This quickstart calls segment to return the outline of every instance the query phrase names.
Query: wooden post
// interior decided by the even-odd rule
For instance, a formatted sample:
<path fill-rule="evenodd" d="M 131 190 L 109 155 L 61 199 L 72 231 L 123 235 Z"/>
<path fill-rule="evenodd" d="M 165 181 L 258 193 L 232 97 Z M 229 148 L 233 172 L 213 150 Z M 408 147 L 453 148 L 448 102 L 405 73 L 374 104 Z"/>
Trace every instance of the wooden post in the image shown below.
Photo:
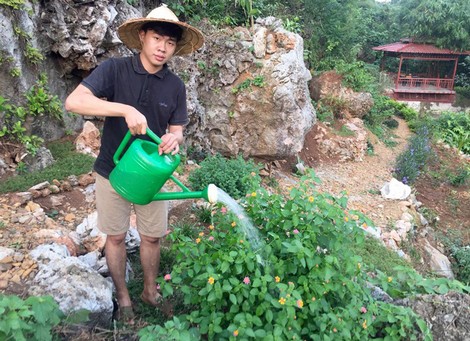
<path fill-rule="evenodd" d="M 454 63 L 454 69 L 452 77 L 452 82 L 450 91 L 454 89 L 454 85 L 455 77 L 457 69 L 458 63 L 458 58 L 459 57 L 455 58 Z"/>
<path fill-rule="evenodd" d="M 394 88 L 398 89 L 399 80 L 401 76 L 401 69 L 403 60 L 403 56 L 401 55 L 400 54 L 400 59 L 398 71 L 396 82 L 396 87 Z"/>

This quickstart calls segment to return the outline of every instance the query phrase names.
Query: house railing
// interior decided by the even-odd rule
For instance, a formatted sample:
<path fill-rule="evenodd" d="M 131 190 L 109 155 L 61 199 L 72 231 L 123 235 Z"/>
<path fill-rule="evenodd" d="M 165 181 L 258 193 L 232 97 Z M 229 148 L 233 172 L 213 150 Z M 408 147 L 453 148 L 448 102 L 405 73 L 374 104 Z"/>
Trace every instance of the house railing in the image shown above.
<path fill-rule="evenodd" d="M 399 77 L 396 88 L 418 88 L 423 90 L 430 89 L 428 90 L 437 89 L 445 89 L 452 90 L 454 85 L 454 80 L 452 79 L 428 78 L 408 77 Z"/>

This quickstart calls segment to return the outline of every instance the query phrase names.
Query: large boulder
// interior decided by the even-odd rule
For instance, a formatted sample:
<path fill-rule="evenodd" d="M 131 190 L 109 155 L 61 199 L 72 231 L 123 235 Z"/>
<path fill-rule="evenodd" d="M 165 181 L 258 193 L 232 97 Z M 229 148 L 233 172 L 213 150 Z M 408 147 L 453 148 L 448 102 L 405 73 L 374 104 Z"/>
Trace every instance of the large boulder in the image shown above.
<path fill-rule="evenodd" d="M 315 121 L 315 111 L 311 104 L 307 82 L 311 77 L 303 62 L 303 40 L 299 35 L 283 30 L 281 21 L 271 17 L 258 20 L 252 31 L 244 28 L 227 29 L 215 31 L 209 26 L 202 28 L 208 38 L 204 48 L 192 56 L 174 58 L 172 66 L 186 82 L 188 89 L 188 106 L 190 113 L 190 123 L 187 128 L 188 144 L 232 156 L 239 154 L 269 158 L 281 158 L 295 155 L 302 149 L 305 136 Z"/>

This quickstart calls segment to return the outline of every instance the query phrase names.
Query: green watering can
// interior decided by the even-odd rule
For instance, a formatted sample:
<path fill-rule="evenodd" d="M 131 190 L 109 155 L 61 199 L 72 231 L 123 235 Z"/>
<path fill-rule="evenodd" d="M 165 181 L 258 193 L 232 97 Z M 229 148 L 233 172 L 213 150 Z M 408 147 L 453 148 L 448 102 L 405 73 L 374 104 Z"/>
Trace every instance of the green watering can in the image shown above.
<path fill-rule="evenodd" d="M 121 158 L 120 157 L 131 137 L 130 131 L 128 131 L 115 153 L 113 159 L 116 166 L 110 174 L 109 181 L 118 194 L 127 200 L 135 204 L 144 205 L 156 200 L 170 200 L 203 198 L 212 203 L 217 202 L 217 187 L 212 184 L 202 191 L 198 191 L 192 192 L 177 179 L 172 175 L 180 162 L 180 155 L 165 154 L 159 155 L 158 150 L 158 146 L 162 141 L 157 135 L 147 128 L 146 134 L 155 142 L 139 139 L 135 139 Z M 182 189 L 182 192 L 159 192 L 169 178 Z"/>

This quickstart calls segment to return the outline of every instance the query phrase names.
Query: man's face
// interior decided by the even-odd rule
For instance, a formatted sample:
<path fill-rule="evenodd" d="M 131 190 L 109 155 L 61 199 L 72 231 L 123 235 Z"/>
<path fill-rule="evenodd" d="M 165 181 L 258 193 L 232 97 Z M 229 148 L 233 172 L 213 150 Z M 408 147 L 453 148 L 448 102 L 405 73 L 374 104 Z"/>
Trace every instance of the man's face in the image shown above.
<path fill-rule="evenodd" d="M 154 73 L 160 70 L 167 61 L 172 57 L 175 52 L 177 42 L 176 39 L 168 36 L 161 35 L 152 30 L 140 31 L 139 34 L 141 41 L 142 48 L 141 53 L 141 57 L 144 68 L 150 73 Z"/>

